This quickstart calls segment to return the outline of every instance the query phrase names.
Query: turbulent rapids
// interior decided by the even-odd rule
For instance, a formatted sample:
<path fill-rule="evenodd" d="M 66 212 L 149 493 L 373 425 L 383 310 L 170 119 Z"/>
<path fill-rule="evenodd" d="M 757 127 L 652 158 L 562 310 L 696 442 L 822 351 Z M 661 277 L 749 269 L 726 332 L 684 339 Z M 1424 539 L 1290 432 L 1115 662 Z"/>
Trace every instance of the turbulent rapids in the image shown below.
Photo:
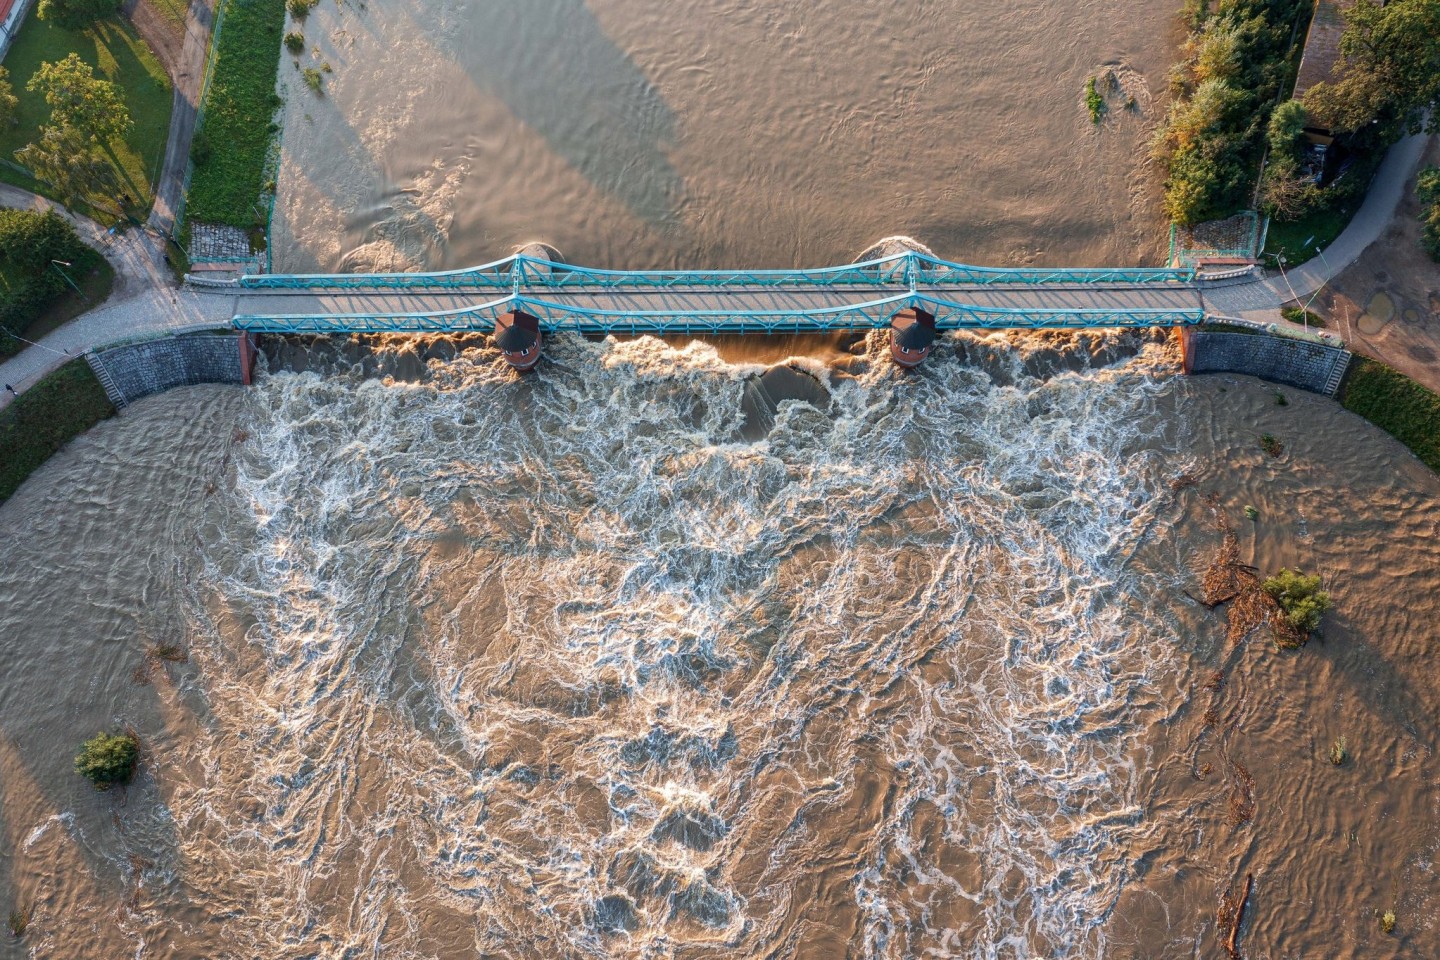
<path fill-rule="evenodd" d="M 213 773 L 176 816 L 201 828 L 182 855 L 219 861 L 203 898 L 236 908 L 219 930 L 228 953 L 277 957 L 344 956 L 679 956 L 707 944 L 730 954 L 911 956 L 923 947 L 977 957 L 1101 957 L 1107 919 L 1154 833 L 1137 794 L 1138 732 L 1166 717 L 1154 683 L 1174 667 L 1157 574 L 1130 566 L 1175 468 L 1145 443 L 1146 412 L 1161 389 L 1146 360 L 1038 378 L 1023 353 L 973 340 L 974 363 L 949 355 L 930 375 L 905 380 L 875 356 L 853 377 L 814 366 L 813 402 L 767 398 L 763 369 L 722 364 L 708 346 L 562 341 L 546 378 L 521 382 L 477 347 L 435 358 L 403 380 L 331 373 L 271 373 L 253 393 L 235 455 L 235 493 L 210 507 L 194 607 L 197 660 L 214 731 L 188 762 Z M 1078 340 L 1097 349 L 1114 355 L 1119 341 Z"/>

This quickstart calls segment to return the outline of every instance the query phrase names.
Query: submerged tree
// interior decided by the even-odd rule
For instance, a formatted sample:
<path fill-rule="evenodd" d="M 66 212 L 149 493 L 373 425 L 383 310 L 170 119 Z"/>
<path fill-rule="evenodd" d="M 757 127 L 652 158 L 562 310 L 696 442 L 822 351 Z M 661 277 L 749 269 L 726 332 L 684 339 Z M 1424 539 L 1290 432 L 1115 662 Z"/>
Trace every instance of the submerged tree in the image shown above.
<path fill-rule="evenodd" d="M 1321 579 L 1319 575 L 1308 575 L 1287 569 L 1264 581 L 1263 588 L 1279 605 L 1284 613 L 1286 622 L 1300 644 L 1319 628 L 1323 614 L 1333 606 L 1329 594 L 1320 589 Z"/>
<path fill-rule="evenodd" d="M 87 778 L 100 790 L 107 790 L 117 784 L 128 784 L 132 778 L 139 756 L 139 743 L 137 738 L 130 734 L 108 734 L 101 732 L 83 744 L 75 760 L 75 770 Z"/>

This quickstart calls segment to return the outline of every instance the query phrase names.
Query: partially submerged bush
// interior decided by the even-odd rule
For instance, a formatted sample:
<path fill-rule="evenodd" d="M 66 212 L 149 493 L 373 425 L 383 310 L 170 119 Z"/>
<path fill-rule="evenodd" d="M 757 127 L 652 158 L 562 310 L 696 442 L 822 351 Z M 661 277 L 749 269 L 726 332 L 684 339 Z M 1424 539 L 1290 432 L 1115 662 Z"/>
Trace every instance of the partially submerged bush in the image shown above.
<path fill-rule="evenodd" d="M 1333 606 L 1329 594 L 1320 589 L 1321 579 L 1319 575 L 1307 576 L 1300 572 L 1287 569 L 1281 570 L 1278 574 L 1264 581 L 1263 588 L 1279 605 L 1284 613 L 1286 622 L 1295 635 L 1291 644 L 1280 644 L 1298 646 L 1319 628 L 1323 614 Z"/>
<path fill-rule="evenodd" d="M 291 31 L 286 34 L 284 38 L 284 43 L 287 49 L 293 54 L 297 55 L 303 52 L 306 44 L 305 39 L 302 33 L 295 31 Z"/>
<path fill-rule="evenodd" d="M 1085 90 L 1085 101 L 1092 123 L 1099 124 L 1106 110 L 1106 105 L 1103 95 L 1098 91 L 1096 78 L 1092 76 L 1087 79 Z"/>
<path fill-rule="evenodd" d="M 75 770 L 88 779 L 100 790 L 107 790 L 117 784 L 127 784 L 132 779 L 139 755 L 139 743 L 137 738 L 130 734 L 108 734 L 101 732 L 84 743 L 75 759 Z"/>

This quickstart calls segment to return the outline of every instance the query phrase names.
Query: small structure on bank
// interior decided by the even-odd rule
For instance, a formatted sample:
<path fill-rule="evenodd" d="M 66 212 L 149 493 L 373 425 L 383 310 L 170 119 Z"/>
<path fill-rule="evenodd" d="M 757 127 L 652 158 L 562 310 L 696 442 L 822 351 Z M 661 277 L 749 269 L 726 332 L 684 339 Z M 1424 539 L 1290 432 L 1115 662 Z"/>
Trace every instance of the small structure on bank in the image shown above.
<path fill-rule="evenodd" d="M 896 313 L 891 320 L 890 346 L 892 359 L 903 368 L 914 368 L 930 354 L 937 336 L 935 315 L 916 307 L 911 307 Z"/>
<path fill-rule="evenodd" d="M 534 369 L 540 358 L 543 338 L 537 318 L 521 311 L 503 313 L 496 319 L 492 337 L 507 363 L 523 373 Z"/>

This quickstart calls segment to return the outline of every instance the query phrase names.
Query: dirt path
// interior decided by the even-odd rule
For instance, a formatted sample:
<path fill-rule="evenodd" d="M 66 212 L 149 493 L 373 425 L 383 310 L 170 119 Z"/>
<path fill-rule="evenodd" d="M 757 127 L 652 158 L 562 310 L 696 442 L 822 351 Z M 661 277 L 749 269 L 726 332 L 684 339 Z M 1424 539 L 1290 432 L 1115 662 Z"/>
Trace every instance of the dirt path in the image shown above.
<path fill-rule="evenodd" d="M 190 147 L 198 115 L 198 108 L 213 17 L 214 0 L 191 0 L 183 31 L 179 31 L 150 5 L 142 0 L 129 0 L 125 7 L 126 13 L 142 37 L 155 53 L 171 77 L 174 89 L 174 100 L 164 162 L 154 190 L 155 200 L 149 219 L 150 225 L 166 234 L 173 230 L 183 203 L 183 197 Z"/>

